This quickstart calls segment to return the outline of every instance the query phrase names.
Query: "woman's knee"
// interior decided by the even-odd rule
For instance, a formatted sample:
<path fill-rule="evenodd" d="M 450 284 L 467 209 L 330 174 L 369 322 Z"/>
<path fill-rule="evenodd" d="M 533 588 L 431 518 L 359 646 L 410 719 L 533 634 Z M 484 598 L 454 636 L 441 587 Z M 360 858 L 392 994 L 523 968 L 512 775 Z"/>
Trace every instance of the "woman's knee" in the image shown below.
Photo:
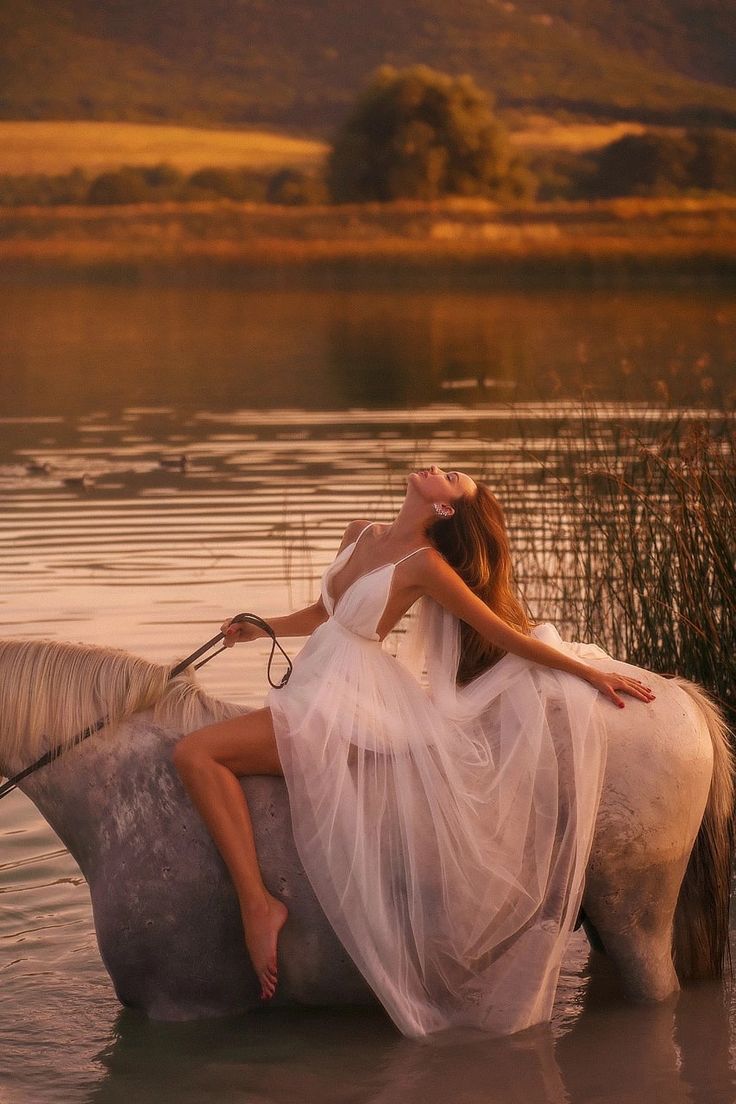
<path fill-rule="evenodd" d="M 204 751 L 202 743 L 198 738 L 198 733 L 195 731 L 182 736 L 174 746 L 172 754 L 172 760 L 178 772 L 183 775 L 202 762 Z"/>
<path fill-rule="evenodd" d="M 265 709 L 246 714 L 197 730 L 182 737 L 175 746 L 172 755 L 177 770 L 183 775 L 201 770 L 211 763 L 226 767 L 238 776 L 250 773 L 261 774 L 283 774 L 281 767 L 269 710 Z"/>

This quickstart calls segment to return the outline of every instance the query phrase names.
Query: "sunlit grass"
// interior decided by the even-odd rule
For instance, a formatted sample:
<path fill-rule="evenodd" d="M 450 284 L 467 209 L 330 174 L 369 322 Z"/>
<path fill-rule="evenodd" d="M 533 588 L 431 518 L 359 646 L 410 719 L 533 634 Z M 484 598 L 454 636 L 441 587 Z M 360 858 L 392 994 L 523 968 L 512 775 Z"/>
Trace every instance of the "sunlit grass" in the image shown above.
<path fill-rule="evenodd" d="M 629 134 L 639 134 L 645 131 L 647 127 L 637 123 L 577 123 L 563 124 L 551 117 L 537 116 L 530 116 L 526 125 L 518 130 L 512 131 L 510 137 L 513 144 L 522 150 L 564 150 L 572 152 L 583 152 L 598 149 Z"/>
<path fill-rule="evenodd" d="M 114 170 L 125 164 L 154 165 L 165 161 L 186 173 L 213 166 L 263 169 L 284 167 L 315 168 L 323 162 L 328 151 L 328 144 L 309 138 L 256 129 L 213 129 L 182 126 L 90 121 L 0 121 L 0 174 L 60 174 L 79 168 L 91 173 Z M 549 117 L 532 116 L 528 125 L 512 131 L 511 142 L 522 150 L 556 149 L 580 152 L 599 148 L 629 133 L 640 133 L 645 128 L 635 123 L 587 124 L 562 124 Z"/>
<path fill-rule="evenodd" d="M 322 142 L 260 130 L 219 130 L 181 126 L 151 125 L 120 122 L 32 121 L 0 121 L 0 174 L 20 175 L 25 173 L 60 174 L 79 168 L 92 173 L 116 169 L 125 164 L 155 165 L 166 161 L 186 173 L 214 165 L 219 167 L 278 168 L 285 166 L 305 168 L 322 162 L 327 148 Z"/>
<path fill-rule="evenodd" d="M 70 265 L 86 271 L 100 264 L 154 266 L 162 273 L 190 267 L 237 270 L 356 263 L 430 273 L 434 265 L 491 279 L 515 266 L 532 266 L 528 276 L 568 269 L 584 281 L 602 269 L 625 281 L 627 273 L 666 272 L 678 266 L 684 278 L 707 269 L 715 277 L 733 279 L 736 262 L 736 196 L 703 199 L 625 200 L 549 203 L 512 208 L 474 201 L 408 202 L 292 207 L 221 200 L 191 203 L 156 203 L 109 207 L 21 207 L 0 209 L 0 260 L 10 274 L 15 266 L 46 266 L 61 273 Z"/>

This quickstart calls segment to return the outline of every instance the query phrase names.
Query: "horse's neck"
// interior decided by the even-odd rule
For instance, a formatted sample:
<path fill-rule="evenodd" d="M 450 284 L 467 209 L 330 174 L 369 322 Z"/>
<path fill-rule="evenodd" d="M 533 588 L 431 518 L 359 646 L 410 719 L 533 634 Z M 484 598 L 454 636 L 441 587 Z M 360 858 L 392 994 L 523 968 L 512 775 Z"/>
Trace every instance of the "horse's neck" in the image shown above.
<path fill-rule="evenodd" d="M 151 711 L 146 711 L 120 723 L 114 732 L 101 731 L 67 752 L 54 763 L 29 776 L 20 787 L 33 802 L 70 852 L 88 880 L 111 853 L 118 853 L 132 835 L 150 832 L 152 843 L 155 837 L 155 821 L 170 814 L 186 797 L 171 760 L 172 750 L 182 730 L 154 723 Z"/>

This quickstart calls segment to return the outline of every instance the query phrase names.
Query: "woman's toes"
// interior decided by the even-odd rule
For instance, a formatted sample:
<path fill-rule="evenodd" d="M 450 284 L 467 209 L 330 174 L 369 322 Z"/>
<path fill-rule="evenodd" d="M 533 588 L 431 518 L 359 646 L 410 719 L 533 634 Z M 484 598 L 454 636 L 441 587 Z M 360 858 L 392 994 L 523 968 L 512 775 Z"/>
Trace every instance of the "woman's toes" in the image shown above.
<path fill-rule="evenodd" d="M 267 967 L 261 978 L 261 994 L 264 999 L 270 998 L 274 993 L 276 989 L 277 977 L 276 971 Z"/>

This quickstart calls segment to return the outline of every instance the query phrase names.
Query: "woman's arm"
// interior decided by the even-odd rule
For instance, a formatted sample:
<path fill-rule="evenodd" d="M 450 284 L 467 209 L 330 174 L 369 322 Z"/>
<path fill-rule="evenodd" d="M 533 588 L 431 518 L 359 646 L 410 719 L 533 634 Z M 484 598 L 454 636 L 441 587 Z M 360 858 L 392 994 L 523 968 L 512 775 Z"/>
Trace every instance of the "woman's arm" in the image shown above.
<path fill-rule="evenodd" d="M 647 687 L 635 680 L 615 673 L 604 673 L 598 668 L 586 664 L 572 656 L 519 631 L 509 625 L 478 598 L 440 554 L 431 549 L 419 556 L 418 569 L 423 572 L 422 590 L 492 643 L 505 650 L 535 662 L 579 676 L 595 686 L 619 706 L 625 704 L 614 691 L 619 689 L 649 701 L 652 696 Z"/>
<path fill-rule="evenodd" d="M 317 601 L 308 606 L 287 615 L 267 619 L 277 637 L 308 636 L 329 617 L 320 597 Z M 268 636 L 263 630 L 249 623 L 232 623 L 229 619 L 223 623 L 221 630 L 224 634 L 224 642 L 226 646 L 233 646 L 234 644 Z"/>
<path fill-rule="evenodd" d="M 277 637 L 304 636 L 310 635 L 318 626 L 329 618 L 321 597 L 310 605 L 290 614 L 273 618 L 268 620 Z M 233 626 L 228 618 L 221 627 L 226 646 L 232 646 L 237 643 L 269 636 L 264 631 L 249 623 L 237 623 Z M 364 520 L 356 520 L 347 525 L 337 554 L 355 540 L 360 533 L 370 522 Z"/>

